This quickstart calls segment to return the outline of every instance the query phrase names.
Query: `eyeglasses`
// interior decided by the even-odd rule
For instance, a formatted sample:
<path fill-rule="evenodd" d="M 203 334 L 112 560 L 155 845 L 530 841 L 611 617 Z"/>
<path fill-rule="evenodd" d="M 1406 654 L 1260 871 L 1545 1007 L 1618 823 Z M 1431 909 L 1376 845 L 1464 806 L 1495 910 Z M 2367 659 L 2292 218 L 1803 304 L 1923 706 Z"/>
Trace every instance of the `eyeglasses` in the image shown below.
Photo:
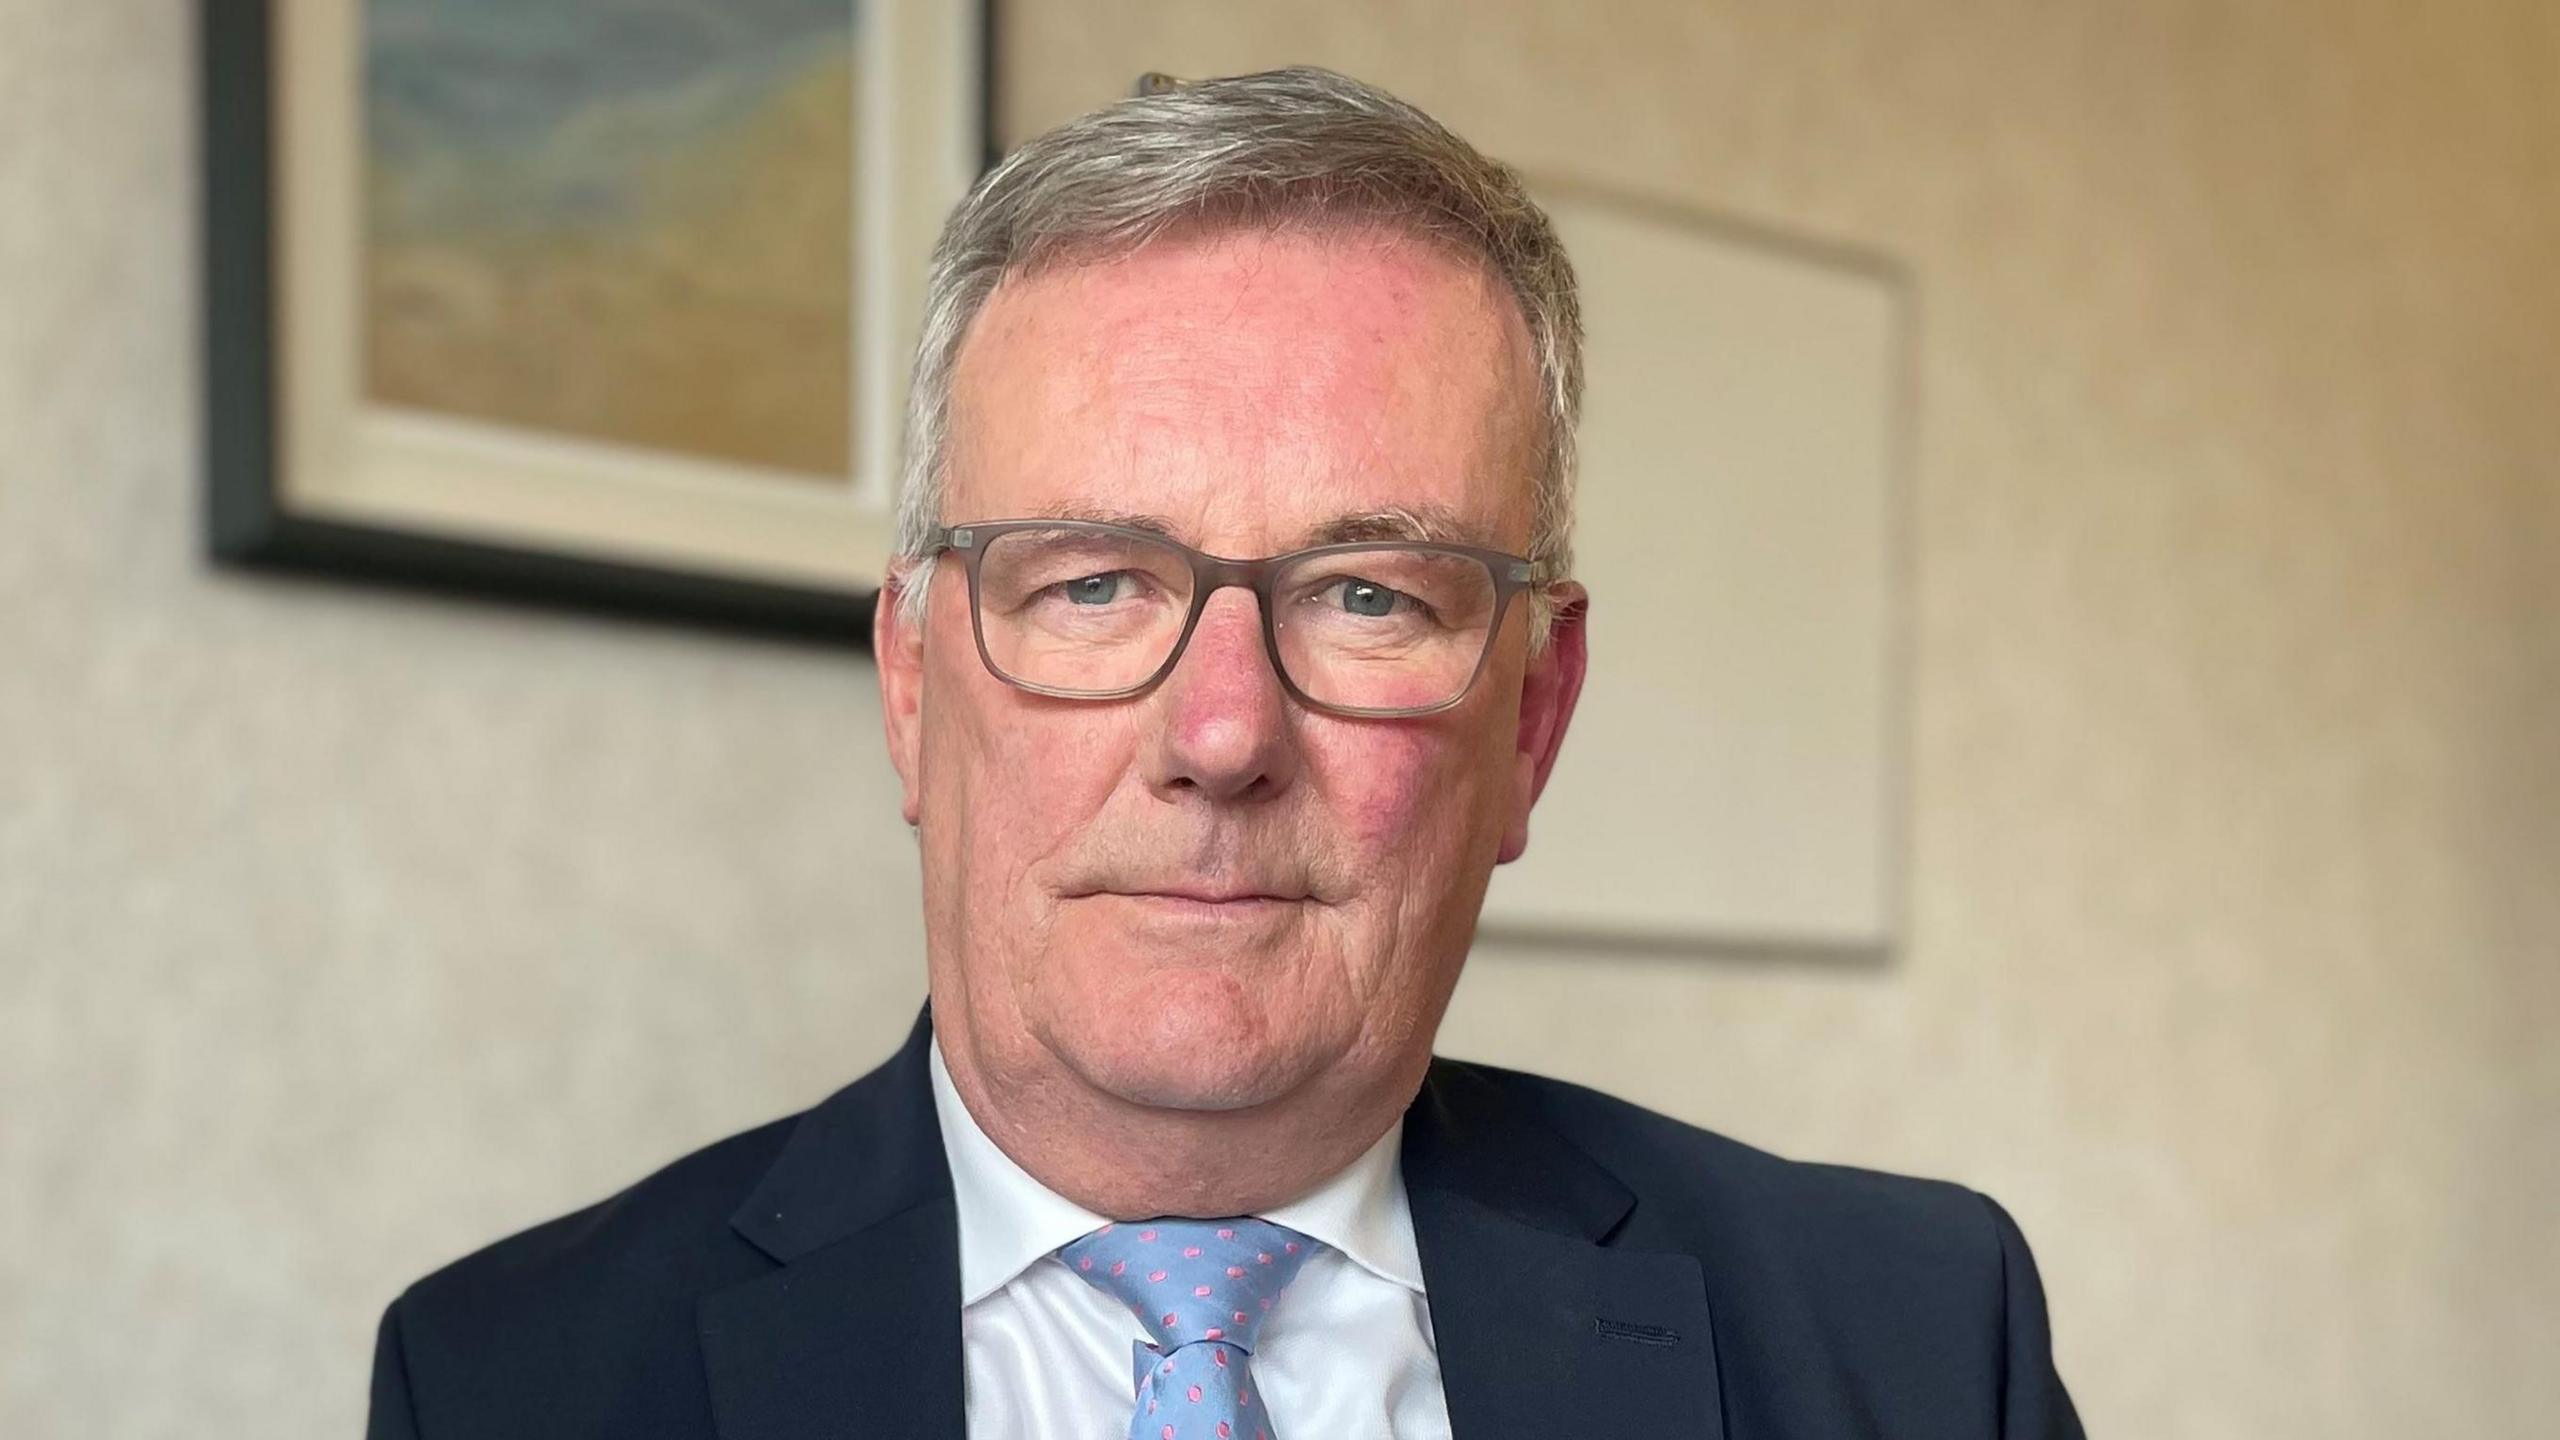
<path fill-rule="evenodd" d="M 1022 518 L 937 529 L 928 553 L 956 552 L 967 570 L 976 645 L 990 673 L 1025 691 L 1062 698 L 1108 699 L 1139 695 L 1171 673 L 1215 590 L 1235 585 L 1258 596 L 1267 652 L 1286 693 L 1310 708 L 1355 717 L 1416 716 L 1446 709 L 1462 699 L 1481 673 L 1514 596 L 1535 584 L 1536 566 L 1520 556 L 1467 546 L 1397 541 L 1329 544 L 1253 561 L 1214 557 L 1147 530 L 1094 522 Z"/>

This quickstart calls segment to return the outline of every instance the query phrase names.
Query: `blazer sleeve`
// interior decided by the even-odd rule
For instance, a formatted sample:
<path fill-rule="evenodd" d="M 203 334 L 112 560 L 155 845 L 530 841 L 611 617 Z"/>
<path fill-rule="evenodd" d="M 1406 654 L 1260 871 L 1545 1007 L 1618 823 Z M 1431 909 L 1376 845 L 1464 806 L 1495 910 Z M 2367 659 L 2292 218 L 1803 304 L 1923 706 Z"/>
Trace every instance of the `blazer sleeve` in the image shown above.
<path fill-rule="evenodd" d="M 2040 1279 L 2027 1243 L 2012 1217 L 1994 1201 L 1982 1196 L 1997 1236 L 2003 1273 L 2004 1309 L 2004 1365 L 2001 1440 L 2085 1440 L 2085 1432 L 2053 1361 L 2047 1307 Z"/>
<path fill-rule="evenodd" d="M 409 1382 L 399 1303 L 395 1302 L 387 1308 L 379 1328 L 373 1370 L 367 1440 L 418 1440 L 419 1434 Z"/>

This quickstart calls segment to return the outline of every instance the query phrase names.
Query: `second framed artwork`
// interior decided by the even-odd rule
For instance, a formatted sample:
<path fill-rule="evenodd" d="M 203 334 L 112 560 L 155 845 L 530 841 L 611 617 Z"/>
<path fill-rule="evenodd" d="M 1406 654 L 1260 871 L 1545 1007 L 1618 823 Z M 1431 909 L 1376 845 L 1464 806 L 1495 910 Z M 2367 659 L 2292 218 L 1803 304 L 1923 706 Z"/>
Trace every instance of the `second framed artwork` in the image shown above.
<path fill-rule="evenodd" d="M 802 631 L 858 643 L 889 545 L 906 375 L 926 263 L 941 220 L 989 156 L 987 12 L 981 0 L 513 0 L 505 5 L 408 0 L 205 0 L 209 521 L 221 558 Z"/>

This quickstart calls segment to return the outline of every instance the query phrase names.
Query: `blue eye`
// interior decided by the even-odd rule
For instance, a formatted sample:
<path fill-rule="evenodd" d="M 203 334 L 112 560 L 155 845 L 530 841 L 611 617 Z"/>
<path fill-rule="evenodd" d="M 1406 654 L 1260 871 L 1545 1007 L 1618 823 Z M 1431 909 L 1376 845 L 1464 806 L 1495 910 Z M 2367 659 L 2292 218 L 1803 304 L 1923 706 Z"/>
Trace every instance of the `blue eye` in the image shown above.
<path fill-rule="evenodd" d="M 1062 590 L 1071 604 L 1090 606 L 1109 604 L 1120 596 L 1127 579 L 1125 573 L 1116 571 L 1082 577 L 1062 583 Z"/>
<path fill-rule="evenodd" d="M 1399 593 L 1383 585 L 1356 579 L 1347 579 L 1338 586 L 1336 591 L 1345 612 L 1355 615 L 1375 618 L 1392 615 L 1400 598 Z"/>

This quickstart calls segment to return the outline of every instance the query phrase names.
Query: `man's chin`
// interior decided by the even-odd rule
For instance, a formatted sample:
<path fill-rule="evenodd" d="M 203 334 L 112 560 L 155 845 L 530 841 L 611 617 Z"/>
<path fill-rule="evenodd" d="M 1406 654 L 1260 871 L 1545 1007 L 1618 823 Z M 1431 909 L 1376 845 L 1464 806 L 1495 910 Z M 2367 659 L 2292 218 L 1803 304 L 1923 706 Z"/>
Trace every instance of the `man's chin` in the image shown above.
<path fill-rule="evenodd" d="M 1300 1088 L 1320 1066 L 1312 1058 L 1254 1048 L 1249 1054 L 1230 1044 L 1166 1037 L 1153 1044 L 1131 1044 L 1133 1037 L 1121 1033 L 1094 1045 L 1061 1045 L 1062 1059 L 1091 1088 L 1131 1105 L 1160 1110 L 1199 1112 L 1232 1112 L 1272 1104 Z"/>

